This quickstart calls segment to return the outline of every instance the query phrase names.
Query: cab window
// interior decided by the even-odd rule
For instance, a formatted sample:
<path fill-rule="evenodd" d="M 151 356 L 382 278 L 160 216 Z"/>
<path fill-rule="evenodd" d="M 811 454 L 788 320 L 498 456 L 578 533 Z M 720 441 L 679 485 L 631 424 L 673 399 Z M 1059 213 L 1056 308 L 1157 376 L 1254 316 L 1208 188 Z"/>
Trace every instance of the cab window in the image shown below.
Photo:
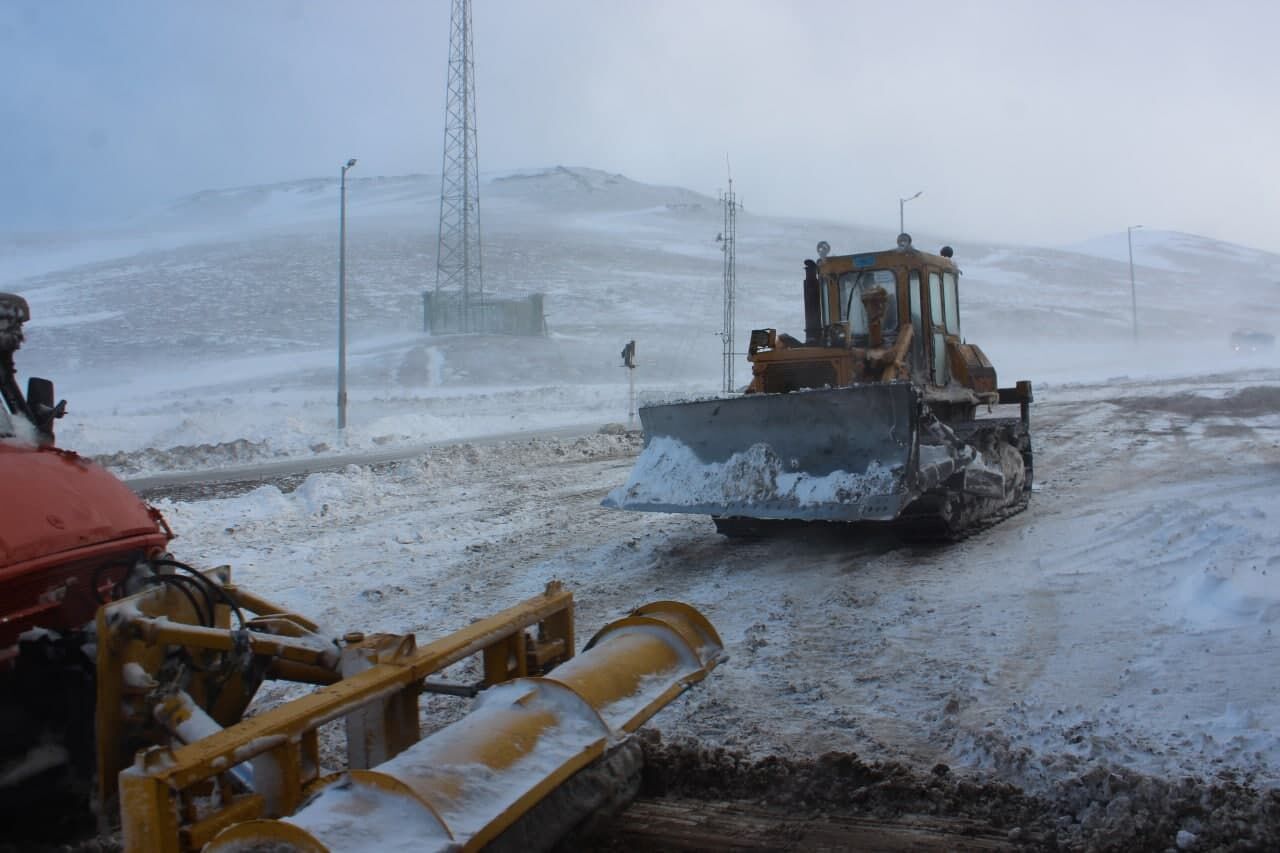
<path fill-rule="evenodd" d="M 961 331 L 958 306 L 958 292 L 956 275 L 952 272 L 944 272 L 942 276 L 946 326 L 949 333 L 961 337 Z"/>
<path fill-rule="evenodd" d="M 920 374 L 924 374 L 924 352 L 925 348 L 922 306 L 923 306 L 922 289 L 923 285 L 918 271 L 910 271 L 909 284 L 910 322 L 913 327 L 914 333 L 911 345 L 913 372 Z"/>
<path fill-rule="evenodd" d="M 887 335 L 895 334 L 898 327 L 897 308 L 897 292 L 894 273 L 890 270 L 872 269 L 846 273 L 839 278 L 839 293 L 842 316 L 849 324 L 851 334 L 855 339 L 869 335 L 868 321 L 861 297 L 864 293 L 877 287 L 884 289 L 887 294 L 882 330 Z"/>
<path fill-rule="evenodd" d="M 932 329 L 936 334 L 944 329 L 943 303 L 941 291 L 941 276 L 935 272 L 929 272 L 930 312 Z"/>

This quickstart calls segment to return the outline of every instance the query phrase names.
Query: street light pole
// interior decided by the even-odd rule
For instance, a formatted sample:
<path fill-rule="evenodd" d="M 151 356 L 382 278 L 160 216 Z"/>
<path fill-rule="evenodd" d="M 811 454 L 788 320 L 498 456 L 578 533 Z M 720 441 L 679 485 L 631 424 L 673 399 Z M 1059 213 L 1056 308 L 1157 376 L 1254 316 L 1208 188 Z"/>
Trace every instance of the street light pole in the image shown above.
<path fill-rule="evenodd" d="M 341 169 L 340 195 L 339 287 L 338 294 L 338 362 L 337 423 L 338 431 L 344 430 L 346 425 L 347 396 L 346 385 L 346 333 L 345 326 L 346 304 L 345 246 L 346 236 L 346 197 L 345 180 L 347 171 L 356 165 L 357 160 L 351 157 Z"/>
<path fill-rule="evenodd" d="M 923 191 L 918 191 L 917 193 L 910 197 L 899 199 L 900 205 L 900 224 L 899 233 L 905 233 L 904 216 L 904 207 L 906 202 L 913 200 L 921 196 Z"/>
<path fill-rule="evenodd" d="M 1136 288 L 1134 270 L 1132 239 L 1132 234 L 1133 230 L 1143 228 L 1142 224 L 1127 227 L 1129 266 L 1131 289 L 1133 336 L 1135 343 L 1138 339 L 1138 330 L 1136 296 Z"/>

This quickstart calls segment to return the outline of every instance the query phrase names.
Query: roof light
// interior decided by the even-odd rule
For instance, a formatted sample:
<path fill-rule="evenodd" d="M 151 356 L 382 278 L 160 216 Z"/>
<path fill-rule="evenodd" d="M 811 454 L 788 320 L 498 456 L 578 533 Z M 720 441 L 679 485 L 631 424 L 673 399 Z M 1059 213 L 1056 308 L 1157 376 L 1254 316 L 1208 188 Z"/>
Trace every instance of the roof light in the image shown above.
<path fill-rule="evenodd" d="M 912 241 L 911 236 L 907 233 L 903 232 L 897 236 L 897 245 L 900 250 L 910 250 L 912 247 Z"/>

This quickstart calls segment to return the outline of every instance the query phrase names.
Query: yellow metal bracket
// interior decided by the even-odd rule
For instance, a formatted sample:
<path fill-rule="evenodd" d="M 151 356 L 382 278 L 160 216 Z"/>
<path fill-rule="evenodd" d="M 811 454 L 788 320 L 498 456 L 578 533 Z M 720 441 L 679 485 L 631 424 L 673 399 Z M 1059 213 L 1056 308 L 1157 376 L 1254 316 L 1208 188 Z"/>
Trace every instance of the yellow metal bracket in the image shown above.
<path fill-rule="evenodd" d="M 109 746 L 100 755 L 100 773 L 111 774 L 103 789 L 114 791 L 118 780 L 125 850 L 167 853 L 198 849 L 231 824 L 291 814 L 321 777 L 317 730 L 327 722 L 346 717 L 350 766 L 355 769 L 387 761 L 419 740 L 417 696 L 426 677 L 474 654 L 484 654 L 487 681 L 538 673 L 570 657 L 574 647 L 572 594 L 553 581 L 542 594 L 418 649 L 412 636 L 349 635 L 340 656 L 337 647 L 318 642 L 306 632 L 311 623 L 233 588 L 235 603 L 270 619 L 257 624 L 286 624 L 288 633 L 278 635 L 230 628 L 229 608 L 221 606 L 216 627 L 202 626 L 188 599 L 168 585 L 105 606 L 99 613 L 99 709 L 99 742 L 119 748 L 133 727 L 151 719 L 165 663 L 174 648 L 196 653 L 241 653 L 311 675 L 341 668 L 341 679 L 299 699 L 236 723 L 251 696 L 245 694 L 229 725 L 191 743 L 150 747 L 125 769 Z M 248 793 L 231 778 L 231 769 L 251 765 L 254 791 Z M 525 630 L 536 627 L 536 638 L 525 637 Z M 216 580 L 226 585 L 230 574 L 219 574 Z M 202 706 L 208 697 L 191 693 Z"/>

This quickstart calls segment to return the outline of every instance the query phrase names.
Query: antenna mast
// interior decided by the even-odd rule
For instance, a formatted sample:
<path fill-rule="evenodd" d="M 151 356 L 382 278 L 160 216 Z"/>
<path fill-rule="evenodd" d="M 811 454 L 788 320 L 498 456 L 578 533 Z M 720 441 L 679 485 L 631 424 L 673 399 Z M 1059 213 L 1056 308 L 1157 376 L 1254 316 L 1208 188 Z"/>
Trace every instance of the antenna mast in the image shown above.
<path fill-rule="evenodd" d="M 473 55 L 471 0 L 453 0 L 450 21 L 450 55 L 448 68 L 435 297 L 436 304 L 443 304 L 440 299 L 442 290 L 454 293 L 461 316 L 453 328 L 466 332 L 472 331 L 472 304 L 477 295 L 481 313 L 480 330 L 484 329 L 484 291 L 482 274 L 478 168 Z"/>
<path fill-rule="evenodd" d="M 719 236 L 723 257 L 723 325 L 721 334 L 723 354 L 723 391 L 730 394 L 735 390 L 734 375 L 735 354 L 733 344 L 735 339 L 736 267 L 736 213 L 741 207 L 733 190 L 731 171 L 726 156 L 726 165 L 728 173 L 728 190 L 721 195 L 724 219 L 723 230 Z"/>

